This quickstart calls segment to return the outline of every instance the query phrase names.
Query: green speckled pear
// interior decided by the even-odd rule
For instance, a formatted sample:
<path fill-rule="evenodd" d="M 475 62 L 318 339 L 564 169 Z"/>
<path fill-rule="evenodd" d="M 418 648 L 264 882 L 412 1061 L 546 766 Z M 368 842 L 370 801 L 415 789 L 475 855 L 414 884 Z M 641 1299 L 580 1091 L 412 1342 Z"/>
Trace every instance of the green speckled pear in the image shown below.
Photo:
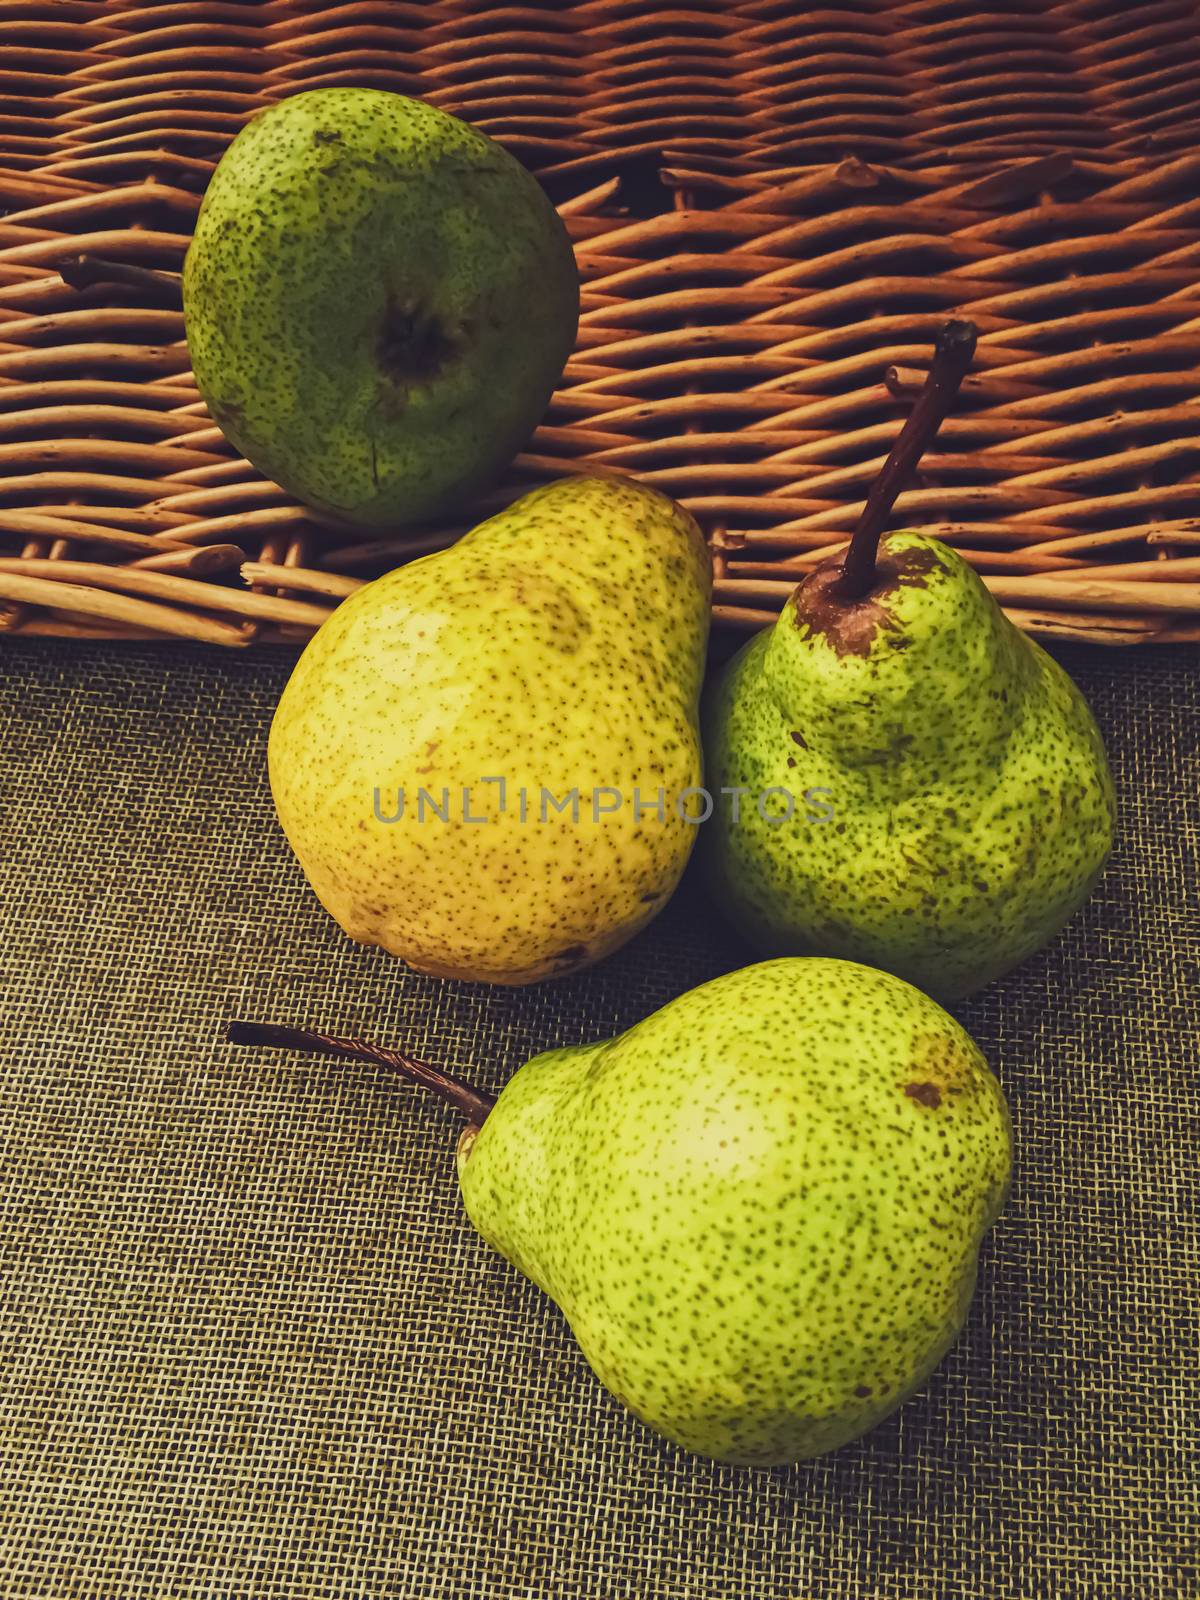
<path fill-rule="evenodd" d="M 906 468 L 904 462 L 869 509 L 847 556 L 828 559 L 793 593 L 776 625 L 751 641 L 730 664 L 705 706 L 705 745 L 711 790 L 745 788 L 752 798 L 723 797 L 703 833 L 707 873 L 717 902 L 764 955 L 820 953 L 866 962 L 893 972 L 946 1001 L 995 979 L 1045 944 L 1084 902 L 1110 853 L 1115 799 L 1102 741 L 1085 700 L 1060 666 L 1006 618 L 976 573 L 946 543 L 911 530 L 879 537 L 879 527 Z M 906 448 L 940 421 L 927 408 Z M 784 790 L 759 806 L 754 799 L 769 789 Z"/>
<path fill-rule="evenodd" d="M 698 833 L 671 800 L 702 781 L 698 707 L 709 619 L 712 567 L 694 519 L 667 497 L 623 478 L 567 479 L 532 492 L 446 550 L 413 562 L 363 587 L 342 604 L 309 643 L 282 695 L 267 747 L 271 785 L 281 824 L 320 900 L 352 938 L 386 948 L 422 972 L 467 980 L 525 984 L 587 965 L 623 943 L 651 919 L 674 889 Z"/>
<path fill-rule="evenodd" d="M 506 466 L 540 419 L 574 343 L 579 301 L 575 262 L 566 230 L 536 180 L 505 150 L 471 127 L 435 107 L 385 91 L 346 87 L 302 92 L 252 119 L 231 144 L 210 181 L 186 258 L 182 283 L 189 351 L 201 394 L 228 438 L 257 468 L 309 505 L 348 523 L 385 527 L 427 517 L 464 498 Z"/>
<path fill-rule="evenodd" d="M 459 1141 L 459 1179 L 468 1215 L 484 1238 L 560 1305 L 599 1380 L 647 1424 L 689 1450 L 723 1461 L 772 1466 L 829 1451 L 873 1427 L 924 1381 L 960 1332 L 973 1293 L 979 1244 L 1003 1204 L 1011 1164 L 1008 1113 L 1001 1090 L 969 1035 L 928 997 L 890 975 L 841 961 L 784 959 L 737 971 L 684 995 L 615 1040 L 539 1055 L 517 1072 L 482 1123 Z"/>
<path fill-rule="evenodd" d="M 736 1464 L 772 1466 L 831 1451 L 876 1425 L 922 1384 L 962 1330 L 974 1290 L 979 1246 L 1005 1201 L 1011 1165 L 1010 1116 L 1000 1087 L 970 1036 L 928 996 L 890 975 L 845 961 L 780 959 L 730 973 L 679 997 L 617 1038 L 540 1054 L 520 1068 L 495 1099 L 430 1063 L 376 1045 L 276 1024 L 234 1023 L 232 1042 L 306 1049 L 381 1063 L 438 1094 L 466 1119 L 456 1158 L 464 1205 L 479 1234 L 559 1305 L 600 1382 L 649 1426 L 692 1452 Z"/>

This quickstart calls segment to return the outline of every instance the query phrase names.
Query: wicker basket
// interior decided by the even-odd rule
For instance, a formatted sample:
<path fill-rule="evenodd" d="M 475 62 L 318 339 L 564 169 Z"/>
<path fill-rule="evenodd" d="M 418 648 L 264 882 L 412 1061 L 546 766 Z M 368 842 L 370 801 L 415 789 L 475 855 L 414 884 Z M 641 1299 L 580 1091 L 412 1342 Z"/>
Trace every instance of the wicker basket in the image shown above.
<path fill-rule="evenodd" d="M 585 468 L 631 470 L 683 499 L 708 530 L 717 564 L 716 619 L 741 630 L 767 623 L 804 570 L 844 539 L 920 379 L 935 326 L 952 310 L 971 316 L 982 338 L 962 405 L 893 520 L 929 524 L 973 561 L 1015 620 L 1035 634 L 1116 644 L 1200 640 L 1200 154 L 1195 154 L 1200 28 L 1192 0 L 994 0 L 990 9 L 941 0 L 805 8 L 789 0 L 695 0 L 661 11 L 638 0 L 531 6 L 480 3 L 157 3 L 1 3 L 0 252 L 0 626 L 13 634 L 193 638 L 230 645 L 302 637 L 365 577 L 452 540 L 464 525 L 541 479 Z M 421 96 L 476 122 L 538 172 L 569 223 L 585 288 L 578 347 L 543 425 L 503 482 L 455 525 L 368 540 L 326 526 L 230 452 L 194 390 L 179 312 L 138 287 L 73 289 L 58 268 L 82 253 L 177 272 L 210 169 L 248 113 L 287 94 L 332 83 L 369 85 Z"/>

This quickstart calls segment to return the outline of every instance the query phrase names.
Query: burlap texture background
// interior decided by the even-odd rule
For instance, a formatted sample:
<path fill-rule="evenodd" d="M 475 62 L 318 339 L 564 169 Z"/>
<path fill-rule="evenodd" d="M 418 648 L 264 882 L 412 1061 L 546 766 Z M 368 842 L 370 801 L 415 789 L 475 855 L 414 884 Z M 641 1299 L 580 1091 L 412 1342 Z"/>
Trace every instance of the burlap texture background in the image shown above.
<path fill-rule="evenodd" d="M 408 1044 L 494 1086 L 537 1048 L 608 1034 L 741 959 L 690 883 L 649 933 L 594 973 L 515 994 L 425 981 L 344 940 L 308 892 L 273 822 L 264 772 L 265 733 L 290 657 L 27 643 L 0 656 L 0 968 L 4 1070 L 0 1083 L 0 1596 L 283 1600 L 575 1596 L 656 1600 L 1152 1600 L 1199 1595 L 1197 1166 L 1200 1135 L 1197 879 L 1200 659 L 1196 652 L 1062 653 L 1090 696 L 1110 742 L 1121 796 L 1121 845 L 1101 890 L 1061 942 L 961 1011 L 1000 1074 L 1013 1106 L 1018 1166 L 1011 1202 L 988 1247 L 969 1330 L 925 1391 L 867 1440 L 795 1470 L 748 1474 L 688 1459 L 623 1414 L 591 1378 L 559 1315 L 478 1241 L 460 1213 L 452 1177 L 453 1119 L 379 1071 L 223 1045 L 227 1017 L 302 1019 Z"/>

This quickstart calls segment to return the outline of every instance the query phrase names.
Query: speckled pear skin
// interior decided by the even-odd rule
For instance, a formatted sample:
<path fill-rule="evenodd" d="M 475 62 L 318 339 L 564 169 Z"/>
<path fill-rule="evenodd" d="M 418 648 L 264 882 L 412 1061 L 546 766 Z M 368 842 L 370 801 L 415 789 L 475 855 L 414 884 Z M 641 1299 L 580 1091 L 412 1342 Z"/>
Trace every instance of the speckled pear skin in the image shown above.
<path fill-rule="evenodd" d="M 709 620 L 712 564 L 694 519 L 667 497 L 623 478 L 566 479 L 529 494 L 449 548 L 395 570 L 347 598 L 308 644 L 277 706 L 268 746 L 271 785 L 281 824 L 320 900 L 352 938 L 386 948 L 419 970 L 444 977 L 517 985 L 564 973 L 594 962 L 632 936 L 661 909 L 681 874 L 698 832 L 665 800 L 662 819 L 652 809 L 660 787 L 668 797 L 703 782 L 697 712 Z M 559 800 L 580 789 L 579 820 L 540 801 L 543 786 Z M 449 821 L 419 808 L 421 786 L 441 805 L 448 790 Z M 601 795 L 598 822 L 593 792 L 602 785 L 617 791 L 625 804 Z M 395 814 L 398 789 L 407 791 L 399 822 L 379 821 Z M 462 789 L 470 788 L 468 815 L 483 822 L 463 822 Z M 520 788 L 527 789 L 527 819 L 521 821 Z M 635 790 L 646 803 L 635 815 Z"/>
<path fill-rule="evenodd" d="M 578 315 L 578 278 L 567 232 L 536 180 L 504 149 L 451 115 L 415 100 L 373 89 L 329 88 L 298 94 L 251 120 L 230 145 L 209 184 L 185 261 L 183 291 L 189 352 L 201 393 L 228 439 L 261 471 L 312 507 L 355 525 L 390 526 L 430 516 L 469 494 L 505 467 L 539 421 L 574 343 Z"/>
<path fill-rule="evenodd" d="M 703 836 L 707 875 L 717 902 L 764 955 L 820 953 L 866 962 L 896 973 L 944 1001 L 983 987 L 1047 943 L 1084 902 L 1108 858 L 1114 823 L 1113 789 L 1103 743 L 1083 696 L 1055 661 L 1009 622 L 972 569 L 947 544 L 910 530 L 885 537 L 880 560 L 883 587 L 831 641 L 816 601 L 793 595 L 775 626 L 752 640 L 729 665 L 705 706 L 705 738 L 710 787 L 827 791 L 808 807 L 797 800 L 795 820 L 772 826 L 745 802 L 735 826 L 729 797 L 720 802 Z M 780 797 L 766 807 L 781 815 L 787 803 Z"/>
<path fill-rule="evenodd" d="M 482 1236 L 561 1307 L 599 1380 L 648 1425 L 691 1451 L 723 1461 L 767 1466 L 821 1454 L 871 1429 L 924 1381 L 961 1330 L 973 1292 L 979 1244 L 1004 1203 L 1010 1168 L 1009 1118 L 1003 1094 L 970 1036 L 928 997 L 892 976 L 840 960 L 782 959 L 733 972 L 682 996 L 617 1039 L 537 1056 L 511 1078 L 480 1130 L 459 1142 L 459 1178 L 467 1213 Z"/>

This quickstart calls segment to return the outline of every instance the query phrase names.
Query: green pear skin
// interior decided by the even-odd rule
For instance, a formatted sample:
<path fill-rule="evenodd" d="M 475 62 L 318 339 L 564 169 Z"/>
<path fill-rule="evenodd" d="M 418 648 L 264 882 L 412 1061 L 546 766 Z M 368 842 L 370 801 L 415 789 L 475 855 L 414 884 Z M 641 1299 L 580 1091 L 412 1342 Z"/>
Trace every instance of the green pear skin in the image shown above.
<path fill-rule="evenodd" d="M 768 1466 L 819 1455 L 868 1431 L 922 1384 L 962 1329 L 975 1286 L 978 1246 L 1004 1203 L 1010 1172 L 1010 1121 L 1002 1092 L 975 1043 L 935 1002 L 895 977 L 845 961 L 780 959 L 731 973 L 684 995 L 616 1039 L 540 1054 L 514 1074 L 478 1131 L 469 1128 L 460 1141 L 457 1168 L 465 1207 L 479 1234 L 559 1305 L 600 1382 L 649 1426 L 690 1451 L 724 1462 Z"/>
<path fill-rule="evenodd" d="M 428 517 L 467 497 L 504 468 L 538 423 L 574 343 L 579 301 L 577 272 L 566 229 L 535 179 L 505 150 L 455 117 L 421 102 L 379 90 L 331 87 L 302 93 L 251 119 L 226 151 L 207 189 L 185 261 L 183 287 L 188 346 L 198 385 L 212 415 L 235 447 L 266 475 L 313 508 L 347 523 L 383 528 Z"/>
<path fill-rule="evenodd" d="M 670 798 L 702 782 L 698 713 L 709 619 L 712 563 L 696 522 L 669 498 L 627 479 L 591 477 L 564 480 L 532 492 L 446 550 L 415 561 L 361 588 L 340 606 L 307 645 L 281 698 L 269 733 L 268 764 L 278 818 L 318 897 L 346 932 L 436 976 L 509 984 L 527 983 L 585 966 L 626 941 L 661 909 L 681 874 L 699 830 L 681 818 Z M 421 803 L 421 788 L 448 813 L 445 821 Z"/>
<path fill-rule="evenodd" d="M 752 792 L 733 822 L 733 797 L 722 797 L 701 841 L 713 897 L 764 955 L 818 953 L 866 962 L 890 970 L 944 1001 L 961 997 L 999 976 L 1045 945 L 1087 898 L 1110 852 L 1114 823 L 1114 792 L 1102 740 L 1082 695 L 1059 665 L 1007 619 L 973 570 L 944 542 L 907 530 L 884 537 L 878 591 L 857 603 L 839 603 L 827 594 L 838 568 L 819 569 L 790 599 L 776 625 L 753 639 L 729 665 L 705 706 L 705 742 L 710 790 L 743 787 Z M 782 795 L 758 805 L 753 798 L 774 787 L 796 796 L 793 820 Z"/>

